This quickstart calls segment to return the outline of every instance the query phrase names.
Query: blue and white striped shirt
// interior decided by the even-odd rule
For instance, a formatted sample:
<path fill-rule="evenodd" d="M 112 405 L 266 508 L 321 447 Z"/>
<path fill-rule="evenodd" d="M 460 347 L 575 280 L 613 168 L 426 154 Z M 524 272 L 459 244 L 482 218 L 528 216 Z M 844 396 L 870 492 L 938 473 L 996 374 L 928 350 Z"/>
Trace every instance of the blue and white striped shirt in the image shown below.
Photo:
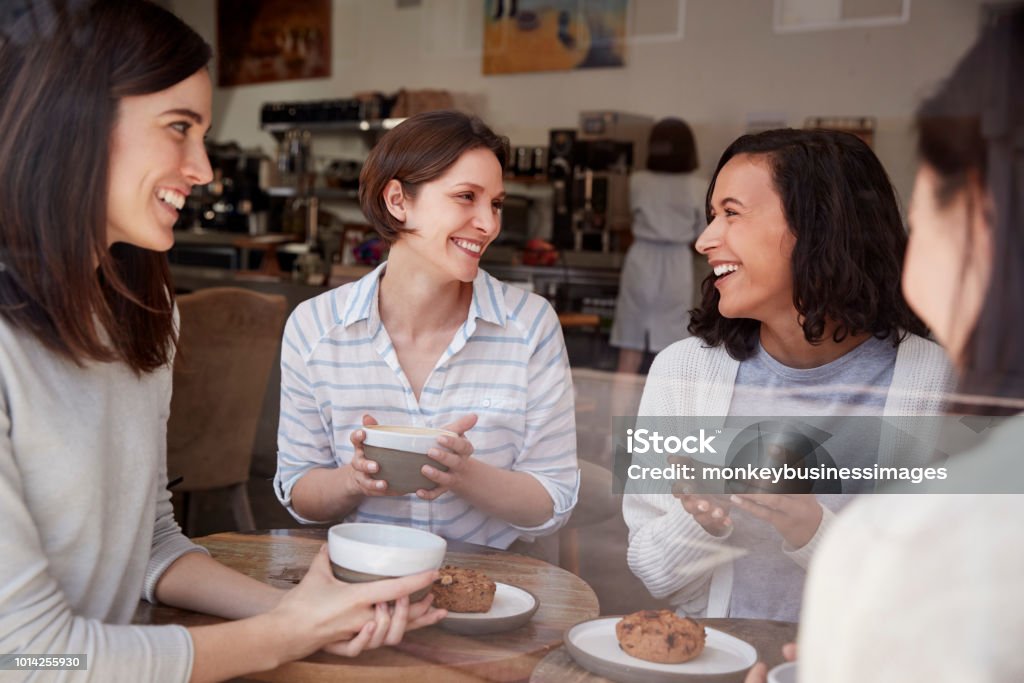
<path fill-rule="evenodd" d="M 577 499 L 579 484 L 572 380 L 557 314 L 543 298 L 504 284 L 480 269 L 475 281 L 469 314 L 428 377 L 417 401 L 379 316 L 378 300 L 379 284 L 385 263 L 365 277 L 305 302 L 295 309 L 286 326 L 282 348 L 282 375 L 276 494 L 297 520 L 307 523 L 291 507 L 291 492 L 296 482 L 312 468 L 344 466 L 354 456 L 349 434 L 360 427 L 362 414 L 371 414 L 381 423 L 441 427 L 470 412 L 480 416 L 477 425 L 465 434 L 475 448 L 473 457 L 499 468 L 525 472 L 536 478 L 551 496 L 555 515 L 538 527 L 518 527 L 479 511 L 450 491 L 430 502 L 411 495 L 399 497 L 368 497 L 345 520 L 399 524 L 428 530 L 450 539 L 506 548 L 519 537 L 532 538 L 552 533 L 565 523 Z"/>

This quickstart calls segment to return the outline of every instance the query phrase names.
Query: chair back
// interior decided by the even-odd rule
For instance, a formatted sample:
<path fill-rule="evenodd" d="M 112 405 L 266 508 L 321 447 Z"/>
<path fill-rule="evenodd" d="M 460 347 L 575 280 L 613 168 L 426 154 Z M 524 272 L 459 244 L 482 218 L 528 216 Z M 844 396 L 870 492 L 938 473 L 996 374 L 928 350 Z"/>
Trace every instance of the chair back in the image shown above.
<path fill-rule="evenodd" d="M 207 289 L 177 297 L 180 319 L 179 351 L 174 366 L 174 381 L 168 432 L 168 478 L 184 477 L 176 491 L 203 491 L 243 483 L 248 481 L 254 442 L 269 374 L 277 357 L 287 310 L 285 296 L 265 295 L 239 288 L 224 287 Z"/>

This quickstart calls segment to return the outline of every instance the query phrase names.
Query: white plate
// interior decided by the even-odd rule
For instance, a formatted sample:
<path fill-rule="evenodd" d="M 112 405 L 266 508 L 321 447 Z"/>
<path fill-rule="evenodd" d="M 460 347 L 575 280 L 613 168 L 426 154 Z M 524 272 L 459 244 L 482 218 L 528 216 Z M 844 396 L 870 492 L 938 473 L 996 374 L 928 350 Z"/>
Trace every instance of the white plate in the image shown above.
<path fill-rule="evenodd" d="M 491 609 L 485 613 L 460 613 L 450 612 L 448 616 L 440 622 L 440 626 L 452 632 L 469 635 L 478 635 L 508 631 L 519 627 L 528 622 L 539 607 L 539 601 L 533 594 L 521 588 L 496 581 L 496 590 Z"/>
<path fill-rule="evenodd" d="M 622 617 L 605 617 L 576 624 L 566 633 L 564 638 L 567 649 L 576 662 L 590 671 L 617 681 L 644 681 L 657 682 L 684 681 L 711 676 L 721 676 L 723 681 L 737 676 L 740 681 L 746 671 L 757 662 L 757 650 L 748 643 L 723 632 L 705 627 L 706 637 L 705 649 L 696 659 L 680 664 L 661 664 L 640 659 L 627 654 L 620 648 L 615 632 L 615 627 Z"/>

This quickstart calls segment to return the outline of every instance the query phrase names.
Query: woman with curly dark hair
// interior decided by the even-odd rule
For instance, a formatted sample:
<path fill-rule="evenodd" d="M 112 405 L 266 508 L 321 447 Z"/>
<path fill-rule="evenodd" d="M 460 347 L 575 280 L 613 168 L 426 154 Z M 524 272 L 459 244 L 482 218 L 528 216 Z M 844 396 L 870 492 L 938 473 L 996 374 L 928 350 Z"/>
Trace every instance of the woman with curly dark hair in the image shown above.
<path fill-rule="evenodd" d="M 893 188 L 880 162 L 865 143 L 853 135 L 831 131 L 785 129 L 740 137 L 722 154 L 707 195 L 708 226 L 695 245 L 714 270 L 703 284 L 703 304 L 691 313 L 690 332 L 696 336 L 673 344 L 656 358 L 647 381 L 639 413 L 646 416 L 812 416 L 828 423 L 828 453 L 844 466 L 870 464 L 886 448 L 878 422 L 850 421 L 849 416 L 901 416 L 938 413 L 951 373 L 939 347 L 923 338 L 926 330 L 900 296 L 901 265 L 907 241 Z M 849 493 L 865 492 L 870 487 L 845 481 L 829 487 L 817 484 L 811 495 L 762 493 L 716 496 L 680 492 L 677 497 L 648 493 L 626 496 L 623 513 L 630 528 L 629 565 L 656 597 L 665 597 L 684 613 L 793 620 L 798 618 L 804 571 L 815 546 Z"/>
<path fill-rule="evenodd" d="M 907 334 L 926 335 L 925 329 L 903 300 L 898 283 L 907 238 L 887 173 L 867 145 L 854 135 L 831 131 L 784 129 L 740 137 L 724 151 L 707 192 L 707 229 L 697 242 L 697 250 L 707 257 L 714 273 L 703 282 L 701 306 L 691 313 L 690 332 L 710 346 L 723 345 L 730 356 L 742 362 L 757 353 L 759 341 L 775 357 L 796 367 L 816 366 L 815 360 L 833 360 L 871 336 L 897 346 Z M 745 206 L 737 192 L 750 196 L 757 206 Z"/>

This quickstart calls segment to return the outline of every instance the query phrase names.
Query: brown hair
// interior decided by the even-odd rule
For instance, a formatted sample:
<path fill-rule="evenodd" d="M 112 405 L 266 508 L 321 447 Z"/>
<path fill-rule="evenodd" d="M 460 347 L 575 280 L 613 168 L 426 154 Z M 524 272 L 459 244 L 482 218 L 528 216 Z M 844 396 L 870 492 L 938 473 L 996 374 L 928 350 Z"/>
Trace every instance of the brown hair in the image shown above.
<path fill-rule="evenodd" d="M 484 147 L 493 152 L 504 170 L 508 156 L 508 139 L 495 133 L 478 118 L 455 111 L 443 110 L 415 115 L 385 134 L 370 153 L 360 174 L 359 197 L 363 213 L 386 242 L 391 245 L 408 229 L 388 211 L 383 195 L 386 185 L 392 180 L 399 180 L 405 196 L 413 198 L 417 195 L 419 186 L 439 177 L 467 151 Z"/>
<path fill-rule="evenodd" d="M 649 138 L 647 168 L 652 171 L 668 173 L 689 173 L 695 171 L 699 165 L 694 136 L 690 127 L 683 120 L 676 118 L 666 118 L 659 121 L 653 126 Z"/>
<path fill-rule="evenodd" d="M 122 361 L 141 374 L 168 364 L 174 351 L 173 290 L 165 255 L 125 244 L 107 246 L 107 203 L 111 140 L 121 98 L 159 92 L 191 76 L 206 66 L 212 52 L 202 38 L 173 14 L 145 0 L 27 0 L 16 10 L 7 12 L 0 27 L 0 316 L 16 327 L 30 332 L 49 348 L 79 364 L 87 360 Z"/>

